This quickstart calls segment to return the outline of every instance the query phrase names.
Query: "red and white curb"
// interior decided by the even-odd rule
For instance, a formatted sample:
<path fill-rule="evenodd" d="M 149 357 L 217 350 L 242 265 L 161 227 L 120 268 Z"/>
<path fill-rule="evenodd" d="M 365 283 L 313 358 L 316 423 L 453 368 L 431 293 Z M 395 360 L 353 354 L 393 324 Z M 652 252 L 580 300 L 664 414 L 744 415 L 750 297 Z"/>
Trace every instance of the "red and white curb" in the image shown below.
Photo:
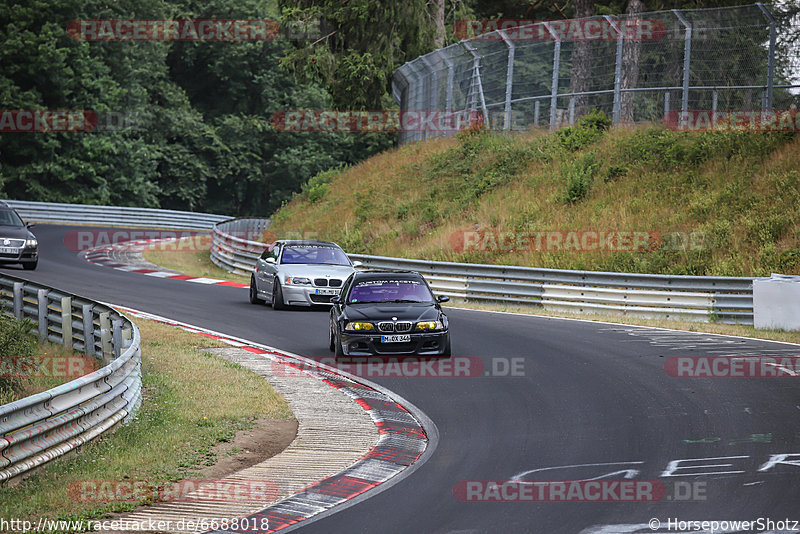
<path fill-rule="evenodd" d="M 174 241 L 174 238 L 133 241 L 98 247 L 85 251 L 81 254 L 84 259 L 90 263 L 121 271 L 145 275 L 153 277 L 177 280 L 208 285 L 217 285 L 234 287 L 249 288 L 247 284 L 221 279 L 189 276 L 178 272 L 156 269 L 122 262 L 113 256 L 128 253 L 139 254 L 156 243 Z"/>
<path fill-rule="evenodd" d="M 215 530 L 214 533 L 248 533 L 273 532 L 292 526 L 346 502 L 388 481 L 414 464 L 428 448 L 429 436 L 420 419 L 426 418 L 426 426 L 436 434 L 435 426 L 417 408 L 407 409 L 403 404 L 410 404 L 375 385 L 347 373 L 298 355 L 217 332 L 155 315 L 118 306 L 114 307 L 129 315 L 155 321 L 208 337 L 271 359 L 275 363 L 295 368 L 291 373 L 302 372 L 323 382 L 349 396 L 369 414 L 378 429 L 379 439 L 376 445 L 358 461 L 341 472 L 310 485 L 300 491 L 249 516 L 241 523 L 247 526 L 269 524 L 267 530 Z"/>

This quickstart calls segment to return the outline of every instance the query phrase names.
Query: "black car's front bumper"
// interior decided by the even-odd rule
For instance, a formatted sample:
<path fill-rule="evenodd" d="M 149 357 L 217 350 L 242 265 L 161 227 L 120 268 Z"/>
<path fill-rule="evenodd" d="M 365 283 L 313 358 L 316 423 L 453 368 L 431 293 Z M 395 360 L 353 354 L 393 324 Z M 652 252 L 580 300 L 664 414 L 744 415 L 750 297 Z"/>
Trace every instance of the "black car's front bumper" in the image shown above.
<path fill-rule="evenodd" d="M 38 260 L 38 247 L 24 247 L 17 250 L 13 253 L 0 253 L 0 263 L 6 263 L 10 264 L 17 263 L 26 263 L 33 262 Z"/>
<path fill-rule="evenodd" d="M 344 331 L 341 334 L 342 349 L 345 355 L 350 356 L 393 355 L 408 355 L 435 356 L 445 354 L 449 344 L 449 332 L 446 330 L 434 332 L 410 332 L 410 342 L 390 342 L 386 343 L 381 341 L 383 336 L 392 335 L 403 335 L 403 333 L 382 334 L 378 332 L 370 333 L 356 333 Z"/>

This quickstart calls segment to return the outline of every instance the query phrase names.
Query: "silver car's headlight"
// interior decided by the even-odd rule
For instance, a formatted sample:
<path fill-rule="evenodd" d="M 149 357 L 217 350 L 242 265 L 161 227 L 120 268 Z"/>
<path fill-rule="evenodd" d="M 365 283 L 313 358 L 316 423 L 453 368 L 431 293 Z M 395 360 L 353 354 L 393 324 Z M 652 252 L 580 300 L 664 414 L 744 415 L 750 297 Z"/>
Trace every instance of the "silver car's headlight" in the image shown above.
<path fill-rule="evenodd" d="M 28 247 L 37 247 L 38 245 L 38 241 L 35 239 L 27 239 L 25 243 L 25 246 Z"/>
<path fill-rule="evenodd" d="M 286 284 L 301 285 L 311 285 L 311 281 L 309 278 L 303 277 L 290 277 L 286 279 Z"/>

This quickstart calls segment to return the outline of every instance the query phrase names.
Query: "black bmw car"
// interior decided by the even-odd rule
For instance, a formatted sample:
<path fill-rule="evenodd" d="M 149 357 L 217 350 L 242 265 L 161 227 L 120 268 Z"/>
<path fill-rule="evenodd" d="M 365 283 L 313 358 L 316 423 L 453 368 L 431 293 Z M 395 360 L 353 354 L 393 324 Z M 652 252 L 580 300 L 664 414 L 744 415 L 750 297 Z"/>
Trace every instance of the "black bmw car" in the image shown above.
<path fill-rule="evenodd" d="M 0 200 L 0 264 L 9 263 L 17 263 L 22 265 L 25 270 L 34 270 L 38 263 L 38 243 L 36 238 L 28 229 L 33 225 L 24 223 L 14 209 L 4 202 Z"/>
<path fill-rule="evenodd" d="M 344 283 L 340 295 L 330 300 L 333 304 L 330 317 L 330 349 L 338 357 L 349 356 L 394 355 L 450 356 L 451 350 L 447 316 L 443 312 L 439 303 L 450 300 L 447 296 L 435 297 L 424 278 L 418 272 L 404 271 L 360 271 L 352 274 Z"/>

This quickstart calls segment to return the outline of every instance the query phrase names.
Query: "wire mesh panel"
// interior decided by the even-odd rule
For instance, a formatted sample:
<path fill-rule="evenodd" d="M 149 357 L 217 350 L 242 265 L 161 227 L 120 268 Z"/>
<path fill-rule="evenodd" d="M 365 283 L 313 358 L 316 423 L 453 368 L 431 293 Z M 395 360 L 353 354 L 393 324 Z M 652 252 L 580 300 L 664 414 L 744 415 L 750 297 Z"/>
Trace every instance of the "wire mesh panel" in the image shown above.
<path fill-rule="evenodd" d="M 671 112 L 693 110 L 711 111 L 785 109 L 796 107 L 798 100 L 791 56 L 796 54 L 790 36 L 800 33 L 800 21 L 774 15 L 761 4 L 726 8 L 697 10 L 675 10 L 546 22 L 516 27 L 509 27 L 474 36 L 406 63 L 394 74 L 393 93 L 402 110 L 474 111 L 493 130 L 523 130 L 533 127 L 557 128 L 571 124 L 594 108 L 604 111 L 615 123 L 660 122 Z M 401 131 L 400 143 L 455 133 L 451 131 Z"/>

